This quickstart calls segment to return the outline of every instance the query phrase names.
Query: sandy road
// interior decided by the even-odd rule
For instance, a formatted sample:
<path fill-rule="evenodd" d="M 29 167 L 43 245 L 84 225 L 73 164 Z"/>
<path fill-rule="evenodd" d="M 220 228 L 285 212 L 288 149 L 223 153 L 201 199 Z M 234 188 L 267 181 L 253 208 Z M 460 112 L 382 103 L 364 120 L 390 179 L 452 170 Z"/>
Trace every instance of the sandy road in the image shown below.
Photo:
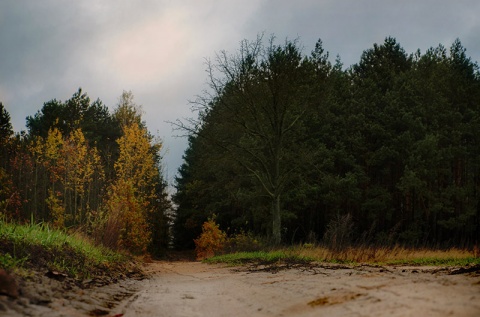
<path fill-rule="evenodd" d="M 480 276 L 469 274 L 450 275 L 436 268 L 378 267 L 337 268 L 319 267 L 309 270 L 298 269 L 282 270 L 276 273 L 261 271 L 252 272 L 244 268 L 237 269 L 216 265 L 209 265 L 198 262 L 156 262 L 149 265 L 147 269 L 153 274 L 151 278 L 143 281 L 139 292 L 116 307 L 115 312 L 126 317 L 137 316 L 331 316 L 480 316 Z"/>

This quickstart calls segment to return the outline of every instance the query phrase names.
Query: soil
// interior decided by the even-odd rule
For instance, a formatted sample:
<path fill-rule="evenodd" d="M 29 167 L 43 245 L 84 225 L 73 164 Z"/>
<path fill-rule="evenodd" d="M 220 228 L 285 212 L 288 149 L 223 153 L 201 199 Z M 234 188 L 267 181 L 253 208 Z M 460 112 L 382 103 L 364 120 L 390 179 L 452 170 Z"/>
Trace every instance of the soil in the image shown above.
<path fill-rule="evenodd" d="M 145 265 L 145 275 L 136 274 L 120 281 L 107 280 L 73 281 L 51 273 L 36 276 L 18 283 L 20 296 L 16 298 L 0 295 L 0 316 L 117 316 L 274 316 L 464 316 L 480 316 L 480 267 L 457 268 L 388 266 L 352 266 L 325 264 L 288 264 L 268 265 L 252 264 L 240 267 L 228 267 L 224 265 L 211 265 L 183 259 L 172 261 L 155 261 Z"/>

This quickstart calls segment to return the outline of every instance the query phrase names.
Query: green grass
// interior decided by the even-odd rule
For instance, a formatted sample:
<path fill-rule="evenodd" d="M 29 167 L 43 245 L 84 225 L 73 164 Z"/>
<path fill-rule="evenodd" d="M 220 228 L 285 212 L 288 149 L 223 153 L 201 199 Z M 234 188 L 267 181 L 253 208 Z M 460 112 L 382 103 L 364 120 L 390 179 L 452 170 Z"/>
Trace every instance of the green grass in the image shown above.
<path fill-rule="evenodd" d="M 21 269 L 34 269 L 58 271 L 67 274 L 72 277 L 83 278 L 107 274 L 111 270 L 121 270 L 126 268 L 130 262 L 127 256 L 102 247 L 96 246 L 85 238 L 78 234 L 69 235 L 63 231 L 53 229 L 45 224 L 21 225 L 0 221 L 0 267 L 8 270 Z"/>
<path fill-rule="evenodd" d="M 242 252 L 220 255 L 204 260 L 208 263 L 225 263 L 229 265 L 239 265 L 251 263 L 256 263 L 271 264 L 279 262 L 299 263 L 322 262 L 349 264 L 355 265 L 360 263 L 383 265 L 412 265 L 435 266 L 459 266 L 476 265 L 480 264 L 480 257 L 476 256 L 472 251 L 456 249 L 442 250 L 420 249 L 410 249 L 397 246 L 393 247 L 366 247 L 346 248 L 340 251 L 334 251 L 324 247 L 305 246 L 298 246 L 272 251 Z"/>
<path fill-rule="evenodd" d="M 316 260 L 312 257 L 304 256 L 292 253 L 287 250 L 277 250 L 275 251 L 266 251 L 244 252 L 233 253 L 215 256 L 207 259 L 206 258 L 205 262 L 210 263 L 225 263 L 231 265 L 239 265 L 249 263 L 253 263 L 260 262 L 266 264 L 270 264 L 282 262 L 308 263 Z"/>
<path fill-rule="evenodd" d="M 459 258 L 449 257 L 444 258 L 421 258 L 409 260 L 400 260 L 390 261 L 385 264 L 392 265 L 411 265 L 432 266 L 461 266 L 476 265 L 480 265 L 480 258 L 471 257 Z"/>

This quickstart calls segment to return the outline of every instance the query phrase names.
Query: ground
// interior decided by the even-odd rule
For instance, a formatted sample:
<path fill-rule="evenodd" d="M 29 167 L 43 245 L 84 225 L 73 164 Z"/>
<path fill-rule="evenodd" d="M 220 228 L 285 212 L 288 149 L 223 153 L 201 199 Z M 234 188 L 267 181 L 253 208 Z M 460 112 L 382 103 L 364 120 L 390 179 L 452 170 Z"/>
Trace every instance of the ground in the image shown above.
<path fill-rule="evenodd" d="M 0 315 L 7 316 L 143 316 L 365 316 L 480 316 L 480 276 L 477 268 L 404 267 L 360 265 L 352 266 L 325 264 L 301 265 L 252 265 L 240 267 L 207 264 L 196 261 L 157 261 L 146 264 L 144 277 L 138 275 L 107 285 L 101 281 L 84 281 L 81 287 L 60 280 L 54 276 L 39 278 L 37 282 L 20 285 L 20 297 L 16 299 L 0 296 Z"/>

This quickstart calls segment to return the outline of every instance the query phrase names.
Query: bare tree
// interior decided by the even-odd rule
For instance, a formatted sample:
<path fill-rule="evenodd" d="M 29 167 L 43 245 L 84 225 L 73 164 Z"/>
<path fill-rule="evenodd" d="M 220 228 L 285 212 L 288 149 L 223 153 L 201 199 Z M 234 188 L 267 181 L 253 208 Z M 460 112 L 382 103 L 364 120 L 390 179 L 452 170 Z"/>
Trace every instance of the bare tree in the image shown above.
<path fill-rule="evenodd" d="M 282 197 L 286 187 L 297 169 L 299 162 L 296 150 L 296 146 L 304 136 L 301 135 L 302 118 L 313 102 L 313 85 L 308 85 L 307 81 L 313 80 L 315 76 L 315 66 L 311 59 L 303 57 L 296 41 L 287 41 L 282 45 L 276 45 L 273 35 L 265 46 L 261 35 L 251 42 L 245 40 L 241 42 L 239 51 L 233 56 L 224 51 L 217 54 L 214 61 L 207 60 L 207 70 L 210 89 L 193 101 L 194 109 L 199 111 L 199 118 L 176 123 L 177 127 L 208 139 L 211 143 L 221 147 L 248 172 L 252 175 L 271 203 L 271 235 L 274 243 L 280 243 L 282 223 Z M 209 131 L 222 131 L 222 133 L 200 133 L 205 125 L 213 125 L 217 126 Z"/>

